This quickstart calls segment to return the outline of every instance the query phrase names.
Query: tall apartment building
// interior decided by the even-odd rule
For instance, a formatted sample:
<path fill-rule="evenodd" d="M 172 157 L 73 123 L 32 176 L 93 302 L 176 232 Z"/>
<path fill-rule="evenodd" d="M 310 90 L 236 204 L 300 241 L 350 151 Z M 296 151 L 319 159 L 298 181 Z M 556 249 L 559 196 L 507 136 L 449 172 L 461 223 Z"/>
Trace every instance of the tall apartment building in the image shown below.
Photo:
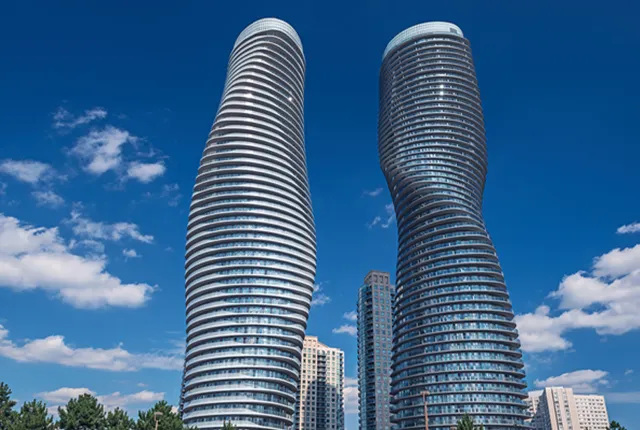
<path fill-rule="evenodd" d="M 222 99 L 202 156 L 193 191 L 187 228 L 185 273 L 187 341 L 180 412 L 186 425 L 217 430 L 227 421 L 239 428 L 288 429 L 292 425 L 304 337 L 312 296 L 316 263 L 315 232 L 306 167 L 303 114 L 305 62 L 300 38 L 291 26 L 277 19 L 260 19 L 240 33 L 231 52 Z"/>
<path fill-rule="evenodd" d="M 344 430 L 344 401 L 343 397 L 344 377 L 344 352 L 337 348 L 330 347 L 318 341 L 316 336 L 305 336 L 304 343 L 300 382 L 300 387 L 297 400 L 294 424 L 293 429 L 298 430 Z"/>
<path fill-rule="evenodd" d="M 598 395 L 574 395 L 580 428 L 582 430 L 608 430 L 610 424 L 604 396 Z"/>
<path fill-rule="evenodd" d="M 360 424 L 360 430 L 390 430 L 390 394 L 392 331 L 392 305 L 394 294 L 394 288 L 390 283 L 390 276 L 389 272 L 371 271 L 365 277 L 363 285 L 359 288 L 357 305 L 358 349 L 359 420 Z"/>
<path fill-rule="evenodd" d="M 430 430 L 449 430 L 466 412 L 487 429 L 512 429 L 523 425 L 527 416 L 523 363 L 513 310 L 495 248 L 485 226 L 482 213 L 482 204 L 487 168 L 487 150 L 481 101 L 470 45 L 459 26 L 444 22 L 430 22 L 412 27 L 396 35 L 385 48 L 380 74 L 378 137 L 380 164 L 392 196 L 397 220 L 398 246 L 394 328 L 392 388 L 393 422 L 401 429 L 425 428 L 422 392 L 426 390 Z"/>
<path fill-rule="evenodd" d="M 604 397 L 599 395 L 580 395 L 574 394 L 572 388 L 554 387 L 544 388 L 541 394 L 537 393 L 530 393 L 528 401 L 533 412 L 533 418 L 531 423 L 533 430 L 606 430 L 610 427 Z"/>

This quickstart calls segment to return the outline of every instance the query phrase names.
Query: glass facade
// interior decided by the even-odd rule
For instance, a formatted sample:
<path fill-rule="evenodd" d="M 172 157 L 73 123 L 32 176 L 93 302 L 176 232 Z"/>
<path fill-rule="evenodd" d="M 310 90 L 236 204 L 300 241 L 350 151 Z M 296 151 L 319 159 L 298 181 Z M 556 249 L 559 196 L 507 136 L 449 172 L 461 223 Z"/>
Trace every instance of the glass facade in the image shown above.
<path fill-rule="evenodd" d="M 180 411 L 186 425 L 210 429 L 220 428 L 228 420 L 239 428 L 288 429 L 293 423 L 294 405 L 298 388 L 303 342 L 312 295 L 316 263 L 315 231 L 307 175 L 303 118 L 305 61 L 299 37 L 288 24 L 276 19 L 262 19 L 248 26 L 238 37 L 231 54 L 222 99 L 202 157 L 193 193 L 188 222 L 185 265 L 187 342 Z"/>
<path fill-rule="evenodd" d="M 450 23 L 434 22 L 411 27 L 394 38 L 385 51 L 380 76 L 379 150 L 381 166 L 393 198 L 398 228 L 398 250 L 394 326 L 392 381 L 393 422 L 400 429 L 425 429 L 422 391 L 426 390 L 430 430 L 449 430 L 466 412 L 489 430 L 521 428 L 527 415 L 523 362 L 511 304 L 497 256 L 482 217 L 482 201 L 487 169 L 487 152 L 482 108 L 470 46 L 459 28 Z"/>
<path fill-rule="evenodd" d="M 360 430 L 390 430 L 390 398 L 392 327 L 392 305 L 394 294 L 394 286 L 390 284 L 390 276 L 388 272 L 371 271 L 366 276 L 363 285 L 359 288 L 357 308 L 358 336 L 358 372 L 359 394 L 359 410 Z"/>

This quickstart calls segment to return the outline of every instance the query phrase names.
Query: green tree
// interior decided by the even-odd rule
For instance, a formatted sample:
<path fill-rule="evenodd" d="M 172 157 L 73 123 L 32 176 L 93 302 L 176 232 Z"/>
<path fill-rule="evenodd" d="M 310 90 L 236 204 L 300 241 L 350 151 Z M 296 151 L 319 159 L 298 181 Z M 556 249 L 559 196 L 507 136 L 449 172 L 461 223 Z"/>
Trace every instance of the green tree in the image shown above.
<path fill-rule="evenodd" d="M 52 430 L 56 427 L 52 416 L 48 414 L 47 406 L 44 402 L 33 400 L 31 402 L 27 402 L 23 404 L 13 427 L 14 430 Z"/>
<path fill-rule="evenodd" d="M 65 408 L 59 406 L 58 410 L 60 418 L 59 423 L 60 430 L 104 430 L 106 426 L 106 422 L 104 408 L 95 397 L 89 394 L 82 394 L 76 399 L 70 399 Z"/>
<path fill-rule="evenodd" d="M 624 427 L 619 423 L 616 421 L 611 421 L 609 428 L 609 430 L 626 430 L 626 427 Z"/>
<path fill-rule="evenodd" d="M 484 430 L 484 429 L 483 425 L 478 426 L 474 425 L 474 421 L 472 417 L 467 414 L 465 414 L 457 423 L 456 429 L 459 430 Z"/>
<path fill-rule="evenodd" d="M 134 429 L 135 423 L 128 415 L 127 412 L 117 407 L 114 411 L 109 411 L 106 417 L 106 430 L 130 430 Z"/>
<path fill-rule="evenodd" d="M 235 426 L 230 422 L 224 422 L 222 429 L 223 430 L 237 430 L 237 427 Z"/>
<path fill-rule="evenodd" d="M 8 385 L 3 382 L 0 382 L 0 430 L 6 430 L 10 429 L 15 421 L 17 413 L 13 409 L 16 404 L 16 402 L 11 399 L 12 392 Z"/>
<path fill-rule="evenodd" d="M 158 422 L 158 430 L 181 430 L 186 429 L 177 413 L 172 411 L 172 407 L 165 401 L 159 401 L 152 408 L 146 411 L 139 411 L 138 415 L 138 419 L 135 426 L 135 430 L 155 430 L 156 418 Z"/>

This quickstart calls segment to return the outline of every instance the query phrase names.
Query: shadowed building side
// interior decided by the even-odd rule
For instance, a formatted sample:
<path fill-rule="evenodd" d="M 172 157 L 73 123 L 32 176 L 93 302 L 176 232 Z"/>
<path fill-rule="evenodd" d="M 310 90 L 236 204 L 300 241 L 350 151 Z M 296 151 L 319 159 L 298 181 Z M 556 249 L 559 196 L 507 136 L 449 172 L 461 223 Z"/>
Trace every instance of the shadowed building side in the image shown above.
<path fill-rule="evenodd" d="M 299 37 L 291 26 L 277 19 L 262 19 L 248 26 L 239 36 L 231 53 L 222 99 L 201 160 L 193 193 L 188 222 L 185 265 L 187 342 L 181 403 L 181 412 L 186 425 L 207 429 L 220 429 L 224 422 L 231 422 L 239 429 L 287 429 L 292 425 L 295 398 L 298 387 L 303 342 L 312 295 L 316 264 L 315 230 L 307 175 L 303 116 L 305 61 Z"/>

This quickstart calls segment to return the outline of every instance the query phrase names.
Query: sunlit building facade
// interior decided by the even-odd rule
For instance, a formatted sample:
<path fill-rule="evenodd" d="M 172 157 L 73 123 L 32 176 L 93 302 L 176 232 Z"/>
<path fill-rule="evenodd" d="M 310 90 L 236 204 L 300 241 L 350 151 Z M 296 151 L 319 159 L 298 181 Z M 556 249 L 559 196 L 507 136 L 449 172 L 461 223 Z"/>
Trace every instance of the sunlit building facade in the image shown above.
<path fill-rule="evenodd" d="M 394 325 L 392 384 L 393 421 L 398 429 L 425 429 L 422 392 L 427 391 L 429 430 L 448 430 L 466 413 L 488 430 L 519 428 L 528 418 L 522 357 L 513 311 L 496 252 L 483 220 L 482 204 L 487 168 L 487 153 L 483 115 L 470 44 L 458 26 L 443 22 L 430 22 L 409 28 L 392 39 L 384 52 L 380 76 L 379 149 L 380 163 L 393 199 L 398 229 L 398 249 Z"/>
<path fill-rule="evenodd" d="M 315 231 L 307 176 L 303 116 L 305 61 L 300 38 L 291 26 L 277 19 L 262 19 L 248 26 L 237 38 L 229 59 L 226 81 L 218 112 L 208 137 L 195 182 L 189 216 L 186 247 L 186 309 L 187 341 L 180 412 L 186 425 L 209 429 L 220 428 L 229 421 L 239 429 L 288 429 L 292 425 L 304 337 L 312 295 L 316 263 Z"/>

